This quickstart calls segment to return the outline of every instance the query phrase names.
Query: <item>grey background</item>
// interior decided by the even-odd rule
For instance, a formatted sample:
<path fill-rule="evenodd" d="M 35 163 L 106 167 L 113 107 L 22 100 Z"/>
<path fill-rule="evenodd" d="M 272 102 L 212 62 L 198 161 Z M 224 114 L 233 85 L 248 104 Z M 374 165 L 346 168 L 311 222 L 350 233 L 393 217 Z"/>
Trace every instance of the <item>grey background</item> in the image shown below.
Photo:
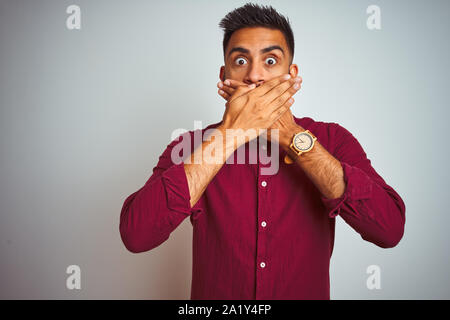
<path fill-rule="evenodd" d="M 0 299 L 110 299 L 123 298 L 152 299 L 188 299 L 190 294 L 192 226 L 187 218 L 163 245 L 149 252 L 135 255 L 127 251 L 121 242 L 118 229 L 120 211 L 125 198 L 144 184 L 150 176 L 159 156 L 169 142 L 172 131 L 177 128 L 193 129 L 194 120 L 201 120 L 204 125 L 220 121 L 224 110 L 224 101 L 216 94 L 219 69 L 222 64 L 222 33 L 217 24 L 224 15 L 246 1 L 0 1 L 0 187 L 1 214 L 0 231 Z M 316 120 L 337 122 L 353 133 L 363 146 L 375 169 L 402 197 L 406 204 L 406 232 L 400 244 L 392 249 L 382 249 L 365 241 L 338 216 L 335 247 L 330 268 L 331 299 L 450 299 L 449 256 L 447 231 L 450 221 L 448 209 L 448 100 L 450 1 L 255 1 L 271 5 L 291 20 L 296 42 L 294 62 L 299 65 L 304 84 L 292 109 L 296 117 L 309 116 Z M 82 29 L 70 31 L 66 27 L 66 7 L 74 3 L 81 7 Z M 371 3 L 381 7 L 381 30 L 371 31 L 366 28 L 366 9 Z M 67 290 L 65 269 L 73 263 L 81 267 L 81 290 Z M 381 267 L 381 290 L 368 290 L 366 268 L 373 264 Z"/>

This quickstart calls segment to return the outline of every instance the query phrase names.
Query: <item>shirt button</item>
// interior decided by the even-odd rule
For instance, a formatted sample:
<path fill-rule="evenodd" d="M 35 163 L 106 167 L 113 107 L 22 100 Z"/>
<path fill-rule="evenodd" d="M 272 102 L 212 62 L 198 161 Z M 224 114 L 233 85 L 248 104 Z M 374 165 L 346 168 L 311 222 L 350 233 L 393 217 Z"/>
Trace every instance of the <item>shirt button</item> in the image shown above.
<path fill-rule="evenodd" d="M 267 186 L 267 182 L 266 181 L 262 181 L 261 184 L 264 188 L 265 187 Z"/>
<path fill-rule="evenodd" d="M 265 221 L 264 220 L 261 224 L 262 227 L 266 227 L 266 225 L 267 225 Z"/>
<path fill-rule="evenodd" d="M 261 268 L 265 268 L 266 264 L 263 262 L 261 262 L 260 265 Z"/>

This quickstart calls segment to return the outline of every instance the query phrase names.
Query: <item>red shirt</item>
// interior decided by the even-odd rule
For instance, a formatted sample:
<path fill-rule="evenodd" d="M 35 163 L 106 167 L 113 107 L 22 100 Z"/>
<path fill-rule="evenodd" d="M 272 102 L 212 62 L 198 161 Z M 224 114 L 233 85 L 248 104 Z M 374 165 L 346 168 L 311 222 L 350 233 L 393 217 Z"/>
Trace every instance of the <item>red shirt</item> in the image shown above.
<path fill-rule="evenodd" d="M 394 247 L 403 236 L 405 219 L 405 206 L 400 196 L 377 174 L 359 143 L 351 133 L 336 123 L 317 122 L 310 118 L 293 118 L 302 127 L 311 131 L 319 141 L 343 166 L 346 189 L 344 195 L 337 199 L 325 199 L 297 164 L 284 164 L 284 150 L 279 146 L 279 171 L 273 175 L 260 175 L 260 168 L 265 166 L 259 162 L 255 164 L 225 164 L 209 184 L 199 201 L 191 209 L 189 190 L 183 163 L 174 164 L 171 159 L 171 149 L 182 140 L 177 138 L 168 145 L 145 185 L 126 198 L 122 209 L 120 219 L 120 232 L 123 242 L 128 250 L 135 253 L 148 251 L 168 240 L 170 233 L 188 216 L 193 227 L 193 261 L 191 299 L 329 299 L 329 265 L 334 243 L 335 217 L 339 215 L 366 240 L 384 248 Z M 218 122 L 196 132 L 216 127 Z M 193 141 L 194 130 L 181 136 L 190 135 Z M 246 146 L 246 160 L 250 150 Z"/>

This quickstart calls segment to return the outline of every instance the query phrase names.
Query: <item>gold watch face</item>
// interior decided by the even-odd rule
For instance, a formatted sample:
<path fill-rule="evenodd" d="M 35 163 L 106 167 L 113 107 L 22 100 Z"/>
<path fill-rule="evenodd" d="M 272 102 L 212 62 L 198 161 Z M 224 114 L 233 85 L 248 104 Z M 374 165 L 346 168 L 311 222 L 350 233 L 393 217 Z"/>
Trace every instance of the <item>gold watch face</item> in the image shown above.
<path fill-rule="evenodd" d="M 296 149 L 303 151 L 309 150 L 312 146 L 313 144 L 313 140 L 312 136 L 307 133 L 303 132 L 302 132 L 295 135 L 293 143 Z"/>

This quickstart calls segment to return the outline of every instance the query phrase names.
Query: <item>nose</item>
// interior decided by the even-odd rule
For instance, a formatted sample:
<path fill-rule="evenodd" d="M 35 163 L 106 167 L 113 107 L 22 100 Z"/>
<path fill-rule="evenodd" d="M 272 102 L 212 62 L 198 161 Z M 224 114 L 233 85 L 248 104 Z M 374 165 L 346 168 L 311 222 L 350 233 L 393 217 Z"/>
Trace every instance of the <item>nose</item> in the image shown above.
<path fill-rule="evenodd" d="M 244 80 L 245 84 L 256 84 L 257 86 L 261 85 L 264 81 L 264 71 L 265 71 L 263 67 L 256 63 L 252 63 L 248 70 L 247 74 Z"/>

